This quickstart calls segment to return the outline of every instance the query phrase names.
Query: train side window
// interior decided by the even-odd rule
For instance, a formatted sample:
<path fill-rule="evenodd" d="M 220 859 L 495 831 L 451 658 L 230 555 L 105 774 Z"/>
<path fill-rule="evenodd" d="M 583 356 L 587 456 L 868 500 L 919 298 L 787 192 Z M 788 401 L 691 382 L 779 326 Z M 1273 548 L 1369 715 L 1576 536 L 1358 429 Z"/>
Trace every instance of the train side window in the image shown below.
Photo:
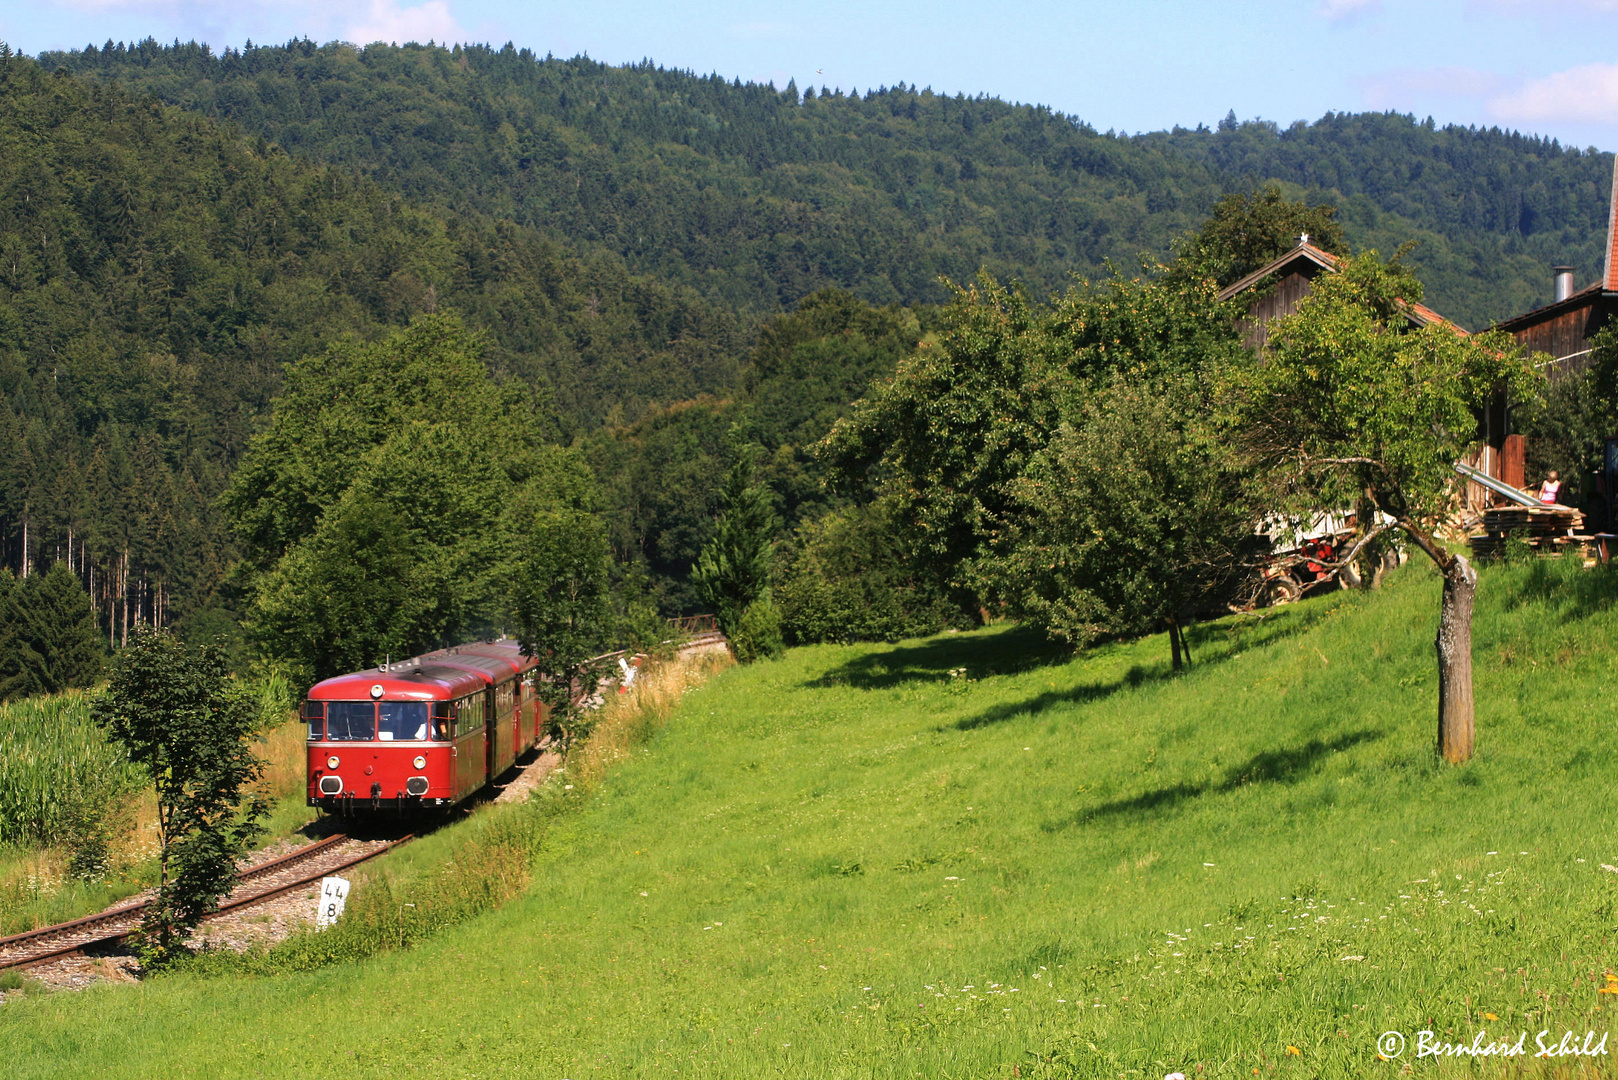
<path fill-rule="evenodd" d="M 325 702 L 305 700 L 300 707 L 300 718 L 308 727 L 308 741 L 317 741 L 324 737 Z"/>
<path fill-rule="evenodd" d="M 442 741 L 450 739 L 453 734 L 456 718 L 456 703 L 448 701 L 438 701 L 433 703 L 432 718 L 432 739 L 436 741 Z"/>
<path fill-rule="evenodd" d="M 476 694 L 459 702 L 457 733 L 462 734 L 469 734 L 476 731 L 484 726 L 484 697 L 480 694 Z"/>

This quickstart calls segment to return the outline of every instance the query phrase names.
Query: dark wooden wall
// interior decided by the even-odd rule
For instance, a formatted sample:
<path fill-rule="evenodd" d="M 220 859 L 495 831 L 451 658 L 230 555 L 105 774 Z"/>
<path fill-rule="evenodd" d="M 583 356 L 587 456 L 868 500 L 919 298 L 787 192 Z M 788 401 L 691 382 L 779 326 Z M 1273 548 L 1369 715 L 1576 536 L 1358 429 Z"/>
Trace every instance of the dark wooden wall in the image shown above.
<path fill-rule="evenodd" d="M 1513 336 L 1531 351 L 1545 353 L 1554 358 L 1568 358 L 1547 368 L 1552 378 L 1584 370 L 1589 365 L 1589 341 L 1609 320 L 1618 306 L 1614 300 L 1596 294 L 1586 303 L 1527 326 L 1512 329 Z"/>
<path fill-rule="evenodd" d="M 1310 292 L 1313 275 L 1294 271 L 1284 276 L 1266 293 L 1249 306 L 1246 316 L 1238 322 L 1237 329 L 1245 345 L 1255 350 L 1262 350 L 1267 340 L 1269 322 L 1295 311 L 1303 299 Z"/>

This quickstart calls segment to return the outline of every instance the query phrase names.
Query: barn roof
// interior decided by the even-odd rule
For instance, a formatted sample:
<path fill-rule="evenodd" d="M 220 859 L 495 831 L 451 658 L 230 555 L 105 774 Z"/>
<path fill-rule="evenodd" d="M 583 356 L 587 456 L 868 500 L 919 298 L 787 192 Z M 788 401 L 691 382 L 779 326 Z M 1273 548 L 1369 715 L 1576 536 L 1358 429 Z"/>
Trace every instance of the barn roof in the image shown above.
<path fill-rule="evenodd" d="M 1321 270 L 1336 271 L 1338 264 L 1337 257 L 1301 239 L 1297 246 L 1219 292 L 1217 298 L 1223 302 L 1256 286 L 1270 276 L 1291 271 L 1302 272 L 1305 276 L 1312 277 Z"/>
<path fill-rule="evenodd" d="M 1615 159 L 1612 191 L 1609 201 L 1609 213 L 1605 263 L 1601 284 L 1604 292 L 1618 292 L 1618 159 Z"/>
<path fill-rule="evenodd" d="M 1309 243 L 1303 237 L 1297 246 L 1229 286 L 1216 295 L 1219 300 L 1225 301 L 1255 287 L 1272 276 L 1295 272 L 1311 278 L 1323 272 L 1336 272 L 1340 264 L 1340 258 Z M 1458 324 L 1444 317 L 1431 308 L 1415 302 L 1401 302 L 1400 306 L 1412 323 L 1419 327 L 1430 325 L 1441 325 L 1463 336 L 1469 333 Z"/>

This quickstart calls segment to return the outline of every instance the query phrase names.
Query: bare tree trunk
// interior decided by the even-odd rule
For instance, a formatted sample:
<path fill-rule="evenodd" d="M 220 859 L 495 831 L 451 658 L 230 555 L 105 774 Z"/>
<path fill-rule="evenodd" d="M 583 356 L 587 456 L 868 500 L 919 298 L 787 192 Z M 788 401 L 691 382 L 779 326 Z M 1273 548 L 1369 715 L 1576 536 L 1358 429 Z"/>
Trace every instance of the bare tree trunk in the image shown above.
<path fill-rule="evenodd" d="M 1177 621 L 1171 618 L 1168 622 L 1168 635 L 1170 640 L 1172 655 L 1172 670 L 1177 673 L 1182 670 L 1182 660 Z"/>
<path fill-rule="evenodd" d="M 1453 556 L 1450 565 L 1445 568 L 1440 619 L 1435 643 L 1439 668 L 1439 704 L 1438 751 L 1446 761 L 1455 764 L 1464 763 L 1472 757 L 1474 738 L 1474 706 L 1472 668 L 1472 618 L 1478 574 L 1465 557 Z"/>

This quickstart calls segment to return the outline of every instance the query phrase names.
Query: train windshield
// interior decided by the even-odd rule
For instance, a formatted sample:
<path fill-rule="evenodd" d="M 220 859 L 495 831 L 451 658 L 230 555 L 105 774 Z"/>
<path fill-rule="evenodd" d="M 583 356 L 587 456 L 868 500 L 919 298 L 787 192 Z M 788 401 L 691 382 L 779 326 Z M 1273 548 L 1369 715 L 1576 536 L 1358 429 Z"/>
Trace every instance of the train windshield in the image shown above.
<path fill-rule="evenodd" d="M 327 702 L 326 739 L 330 741 L 369 741 L 375 739 L 376 721 L 376 706 L 368 702 Z"/>
<path fill-rule="evenodd" d="M 428 739 L 428 704 L 424 702 L 380 702 L 378 708 L 380 721 L 376 737 L 380 741 L 419 741 Z"/>

